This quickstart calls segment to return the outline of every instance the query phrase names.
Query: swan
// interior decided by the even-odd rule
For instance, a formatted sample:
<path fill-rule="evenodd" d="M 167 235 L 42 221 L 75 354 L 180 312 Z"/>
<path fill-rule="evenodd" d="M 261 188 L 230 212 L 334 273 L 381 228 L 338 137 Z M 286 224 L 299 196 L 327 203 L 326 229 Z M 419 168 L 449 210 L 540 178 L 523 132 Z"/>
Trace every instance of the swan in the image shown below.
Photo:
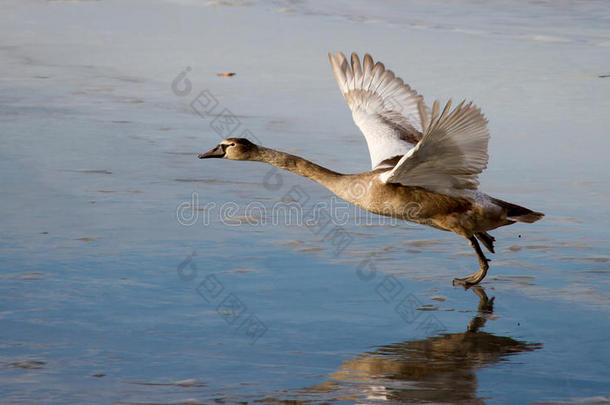
<path fill-rule="evenodd" d="M 351 110 L 353 119 L 366 139 L 371 161 L 372 171 L 354 174 L 343 174 L 328 169 L 300 157 L 254 144 L 245 138 L 227 138 L 210 151 L 198 155 L 199 159 L 218 158 L 263 162 L 308 178 L 319 183 L 341 198 L 373 213 L 427 225 L 441 230 L 453 232 L 466 238 L 478 257 L 479 269 L 466 277 L 453 279 L 453 283 L 467 288 L 482 281 L 488 272 L 489 260 L 482 251 L 479 241 L 493 254 L 495 239 L 488 231 L 517 222 L 532 223 L 542 218 L 545 214 L 494 198 L 478 190 L 478 176 L 487 166 L 489 133 L 486 119 L 477 106 L 463 101 L 451 110 L 451 99 L 440 111 L 439 102 L 435 101 L 431 110 L 423 101 L 423 97 L 368 54 L 361 60 L 354 52 L 349 62 L 343 53 L 329 54 L 330 63 L 341 92 Z"/>

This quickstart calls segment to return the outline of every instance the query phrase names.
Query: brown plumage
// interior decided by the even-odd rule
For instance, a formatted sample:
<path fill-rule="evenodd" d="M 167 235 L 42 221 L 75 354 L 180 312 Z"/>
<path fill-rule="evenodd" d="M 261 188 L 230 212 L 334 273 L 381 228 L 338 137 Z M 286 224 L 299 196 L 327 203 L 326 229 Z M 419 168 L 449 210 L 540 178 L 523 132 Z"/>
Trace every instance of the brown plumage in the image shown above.
<path fill-rule="evenodd" d="M 373 213 L 401 219 L 456 233 L 466 238 L 477 254 L 480 267 L 478 271 L 463 279 L 454 279 L 454 283 L 470 286 L 479 283 L 486 275 L 489 264 L 479 245 L 478 240 L 493 254 L 495 240 L 487 231 L 517 222 L 532 223 L 542 218 L 544 214 L 491 197 L 477 190 L 479 173 L 488 165 L 487 145 L 489 137 L 485 119 L 477 107 L 463 102 L 451 111 L 451 100 L 441 112 L 436 101 L 431 112 L 423 102 L 423 98 L 379 62 L 375 64 L 369 55 L 365 55 L 362 66 L 357 55 L 352 54 L 351 67 L 344 56 L 339 53 L 329 57 L 340 88 L 351 109 L 354 120 L 364 134 L 370 151 L 373 171 L 355 174 L 340 174 L 299 157 L 256 145 L 244 138 L 228 138 L 208 153 L 200 154 L 199 158 L 221 158 L 264 162 L 318 182 L 343 199 Z"/>

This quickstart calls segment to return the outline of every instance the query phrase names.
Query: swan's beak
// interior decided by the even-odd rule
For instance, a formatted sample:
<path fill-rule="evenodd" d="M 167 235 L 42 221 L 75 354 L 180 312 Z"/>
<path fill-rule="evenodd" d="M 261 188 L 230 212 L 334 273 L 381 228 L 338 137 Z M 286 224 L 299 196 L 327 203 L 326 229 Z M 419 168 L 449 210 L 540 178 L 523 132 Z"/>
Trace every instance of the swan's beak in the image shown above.
<path fill-rule="evenodd" d="M 225 154 L 225 152 L 221 146 L 222 145 L 218 145 L 217 147 L 205 153 L 199 154 L 198 157 L 199 159 L 214 158 L 223 158 Z"/>

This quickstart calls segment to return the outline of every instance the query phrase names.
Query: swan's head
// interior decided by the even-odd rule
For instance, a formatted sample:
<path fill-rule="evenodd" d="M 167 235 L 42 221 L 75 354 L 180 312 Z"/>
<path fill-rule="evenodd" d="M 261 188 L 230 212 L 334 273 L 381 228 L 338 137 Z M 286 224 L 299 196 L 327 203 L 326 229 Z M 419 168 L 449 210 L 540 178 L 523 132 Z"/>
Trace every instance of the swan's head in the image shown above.
<path fill-rule="evenodd" d="M 258 147 L 247 139 L 243 138 L 228 138 L 224 140 L 213 149 L 205 153 L 197 155 L 199 159 L 214 158 L 224 158 L 234 160 L 253 160 L 256 158 L 258 151 Z"/>

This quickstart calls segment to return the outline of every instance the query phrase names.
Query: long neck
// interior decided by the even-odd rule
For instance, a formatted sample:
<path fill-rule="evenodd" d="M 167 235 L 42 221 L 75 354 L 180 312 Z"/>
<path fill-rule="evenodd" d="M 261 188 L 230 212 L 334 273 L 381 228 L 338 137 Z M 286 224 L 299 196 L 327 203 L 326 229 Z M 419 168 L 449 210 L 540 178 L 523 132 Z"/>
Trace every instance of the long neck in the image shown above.
<path fill-rule="evenodd" d="M 285 170 L 287 170 L 297 174 L 311 179 L 321 184 L 336 194 L 339 186 L 344 175 L 330 170 L 300 157 L 271 149 L 259 146 L 259 154 L 256 160 L 264 162 Z"/>

